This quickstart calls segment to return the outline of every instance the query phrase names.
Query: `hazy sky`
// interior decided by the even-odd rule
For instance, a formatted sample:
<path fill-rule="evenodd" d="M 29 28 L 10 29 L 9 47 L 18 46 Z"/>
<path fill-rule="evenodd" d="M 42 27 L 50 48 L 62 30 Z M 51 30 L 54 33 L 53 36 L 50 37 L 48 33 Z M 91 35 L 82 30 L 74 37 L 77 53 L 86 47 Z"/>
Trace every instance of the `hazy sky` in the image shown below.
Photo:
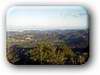
<path fill-rule="evenodd" d="M 88 23 L 87 18 L 88 16 L 86 11 L 83 7 L 77 6 L 17 6 L 13 7 L 8 10 L 6 18 L 7 30 L 13 30 L 17 31 L 26 30 L 45 30 L 60 29 L 84 29 L 88 27 Z"/>

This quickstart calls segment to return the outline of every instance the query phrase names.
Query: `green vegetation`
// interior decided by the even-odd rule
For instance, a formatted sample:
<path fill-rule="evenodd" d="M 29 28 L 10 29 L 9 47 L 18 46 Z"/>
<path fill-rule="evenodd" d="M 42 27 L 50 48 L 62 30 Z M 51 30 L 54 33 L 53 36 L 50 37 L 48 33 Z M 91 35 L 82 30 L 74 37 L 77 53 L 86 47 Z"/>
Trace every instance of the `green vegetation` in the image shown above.
<path fill-rule="evenodd" d="M 53 35 L 52 37 L 46 34 L 47 35 L 41 34 L 44 36 L 36 38 L 37 37 L 36 34 L 32 34 L 30 35 L 35 35 L 30 37 L 27 33 L 27 36 L 25 33 L 24 37 L 22 33 L 22 35 L 18 36 L 20 35 L 11 36 L 9 37 L 8 35 L 7 40 L 7 57 L 10 62 L 14 64 L 30 64 L 28 65 L 35 64 L 45 64 L 43 65 L 48 64 L 81 64 L 85 63 L 86 59 L 87 61 L 88 56 L 88 52 L 86 52 L 80 53 L 76 51 L 75 53 L 72 49 L 72 48 L 67 45 L 66 42 L 65 42 L 62 40 L 58 39 L 57 35 Z"/>

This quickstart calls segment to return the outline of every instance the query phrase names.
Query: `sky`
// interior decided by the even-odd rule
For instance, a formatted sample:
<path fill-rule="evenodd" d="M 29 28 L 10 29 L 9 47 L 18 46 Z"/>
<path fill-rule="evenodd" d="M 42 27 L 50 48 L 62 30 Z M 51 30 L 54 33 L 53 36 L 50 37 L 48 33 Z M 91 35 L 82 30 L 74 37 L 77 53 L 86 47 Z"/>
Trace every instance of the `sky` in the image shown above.
<path fill-rule="evenodd" d="M 62 29 L 60 30 L 69 29 L 84 29 L 88 28 L 88 18 L 87 11 L 85 10 L 86 9 L 80 6 L 15 6 L 11 8 L 10 8 L 7 13 L 6 15 L 6 19 L 7 31 L 16 31 L 31 30 L 49 30 Z"/>

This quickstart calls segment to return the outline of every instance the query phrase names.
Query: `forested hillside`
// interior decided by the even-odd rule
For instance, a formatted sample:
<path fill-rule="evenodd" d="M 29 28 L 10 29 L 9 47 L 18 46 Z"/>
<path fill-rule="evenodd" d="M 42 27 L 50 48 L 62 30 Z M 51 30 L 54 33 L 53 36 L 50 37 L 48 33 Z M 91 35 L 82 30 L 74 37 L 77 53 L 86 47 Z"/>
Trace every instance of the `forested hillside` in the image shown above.
<path fill-rule="evenodd" d="M 10 62 L 14 64 L 29 64 L 27 65 L 36 64 L 82 64 L 86 62 L 88 58 L 89 54 L 89 35 L 88 30 L 46 30 L 42 31 L 38 30 L 26 30 L 21 32 L 15 31 L 10 31 L 6 32 L 7 36 L 6 35 L 7 43 L 7 58 L 9 61 Z"/>

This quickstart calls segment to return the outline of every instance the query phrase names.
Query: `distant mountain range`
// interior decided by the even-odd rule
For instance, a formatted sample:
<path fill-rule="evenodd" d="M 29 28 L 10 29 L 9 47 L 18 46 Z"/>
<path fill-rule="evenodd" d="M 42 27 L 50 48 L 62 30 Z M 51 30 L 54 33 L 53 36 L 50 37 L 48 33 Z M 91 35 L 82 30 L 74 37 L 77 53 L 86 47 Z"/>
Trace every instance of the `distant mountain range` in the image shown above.
<path fill-rule="evenodd" d="M 35 39 L 41 38 L 48 37 L 54 40 L 55 39 L 62 40 L 73 49 L 78 49 L 76 50 L 80 49 L 78 50 L 82 49 L 80 50 L 84 49 L 88 49 L 89 45 L 89 34 L 88 30 L 56 30 L 48 31 L 50 30 L 46 31 L 32 30 L 24 30 L 26 31 L 18 32 L 14 31 L 10 31 L 6 32 L 7 36 L 7 37 L 11 37 L 12 35 L 12 37 L 18 35 L 23 35 L 21 36 L 26 35 L 33 35 L 37 38 Z"/>

